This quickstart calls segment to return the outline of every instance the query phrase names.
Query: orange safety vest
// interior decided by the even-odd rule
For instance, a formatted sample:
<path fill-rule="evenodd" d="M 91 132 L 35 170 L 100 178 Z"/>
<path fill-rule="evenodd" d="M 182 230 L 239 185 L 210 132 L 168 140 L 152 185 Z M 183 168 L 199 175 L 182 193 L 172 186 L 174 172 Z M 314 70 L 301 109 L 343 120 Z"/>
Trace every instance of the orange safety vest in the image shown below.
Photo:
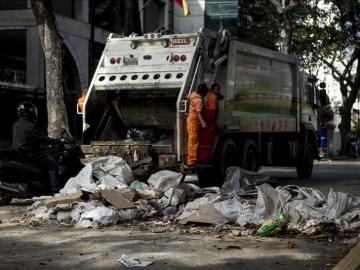
<path fill-rule="evenodd" d="M 194 92 L 192 92 L 189 97 L 190 105 L 189 110 L 188 121 L 189 121 L 195 124 L 201 124 L 201 123 L 197 115 L 198 112 L 202 112 L 203 108 L 203 102 L 202 98 L 198 93 Z"/>
<path fill-rule="evenodd" d="M 86 94 L 83 94 L 78 100 L 78 105 L 80 109 L 81 112 L 83 112 L 85 99 L 86 98 Z"/>
<path fill-rule="evenodd" d="M 217 96 L 215 92 L 213 91 L 209 91 L 206 98 L 205 109 L 208 110 L 216 110 L 217 108 Z"/>

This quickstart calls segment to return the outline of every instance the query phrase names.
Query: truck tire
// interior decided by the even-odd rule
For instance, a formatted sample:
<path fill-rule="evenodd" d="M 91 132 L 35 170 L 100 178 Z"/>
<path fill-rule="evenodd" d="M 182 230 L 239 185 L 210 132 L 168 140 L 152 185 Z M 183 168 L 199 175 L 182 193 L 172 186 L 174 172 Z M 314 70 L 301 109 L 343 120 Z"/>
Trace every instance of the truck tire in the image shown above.
<path fill-rule="evenodd" d="M 200 187 L 210 187 L 217 186 L 219 181 L 218 179 L 218 175 L 214 169 L 215 168 L 201 168 L 197 171 L 198 183 Z"/>
<path fill-rule="evenodd" d="M 216 151 L 212 166 L 211 168 L 200 168 L 197 172 L 198 181 L 200 186 L 203 187 L 216 186 L 221 187 L 225 179 L 226 175 L 226 171 L 228 167 L 235 166 L 239 166 L 239 159 L 238 150 L 236 145 L 232 139 L 226 139 L 222 144 L 220 150 Z"/>
<path fill-rule="evenodd" d="M 11 202 L 12 198 L 6 195 L 0 193 L 0 206 L 3 206 L 9 204 Z"/>
<path fill-rule="evenodd" d="M 313 169 L 313 164 L 312 145 L 309 143 L 307 143 L 305 148 L 304 150 L 305 152 L 304 153 L 299 159 L 298 163 L 296 167 L 297 173 L 299 178 L 304 179 L 308 179 L 311 177 Z"/>
<path fill-rule="evenodd" d="M 219 176 L 220 174 L 220 179 L 222 179 L 222 185 L 224 178 L 225 180 L 226 172 L 227 168 L 233 166 L 238 166 L 239 164 L 239 154 L 238 149 L 236 145 L 232 139 L 226 139 L 222 145 L 222 146 L 217 164 L 214 165 L 218 167 Z"/>
<path fill-rule="evenodd" d="M 250 139 L 248 139 L 245 143 L 243 148 L 242 155 L 242 161 L 241 159 L 242 168 L 246 170 L 256 172 L 259 170 L 260 166 L 259 162 L 258 155 L 257 147 L 254 141 Z"/>

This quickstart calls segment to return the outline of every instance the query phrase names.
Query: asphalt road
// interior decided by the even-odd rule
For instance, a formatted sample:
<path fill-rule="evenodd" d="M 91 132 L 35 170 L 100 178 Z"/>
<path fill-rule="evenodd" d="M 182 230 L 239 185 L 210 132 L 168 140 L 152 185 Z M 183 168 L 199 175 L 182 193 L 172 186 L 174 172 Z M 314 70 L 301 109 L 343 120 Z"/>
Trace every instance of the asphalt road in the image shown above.
<path fill-rule="evenodd" d="M 225 270 L 244 269 L 280 269 L 319 270 L 330 269 L 349 252 L 353 245 L 345 242 L 358 234 L 348 234 L 309 236 L 286 234 L 275 237 L 237 236 L 231 232 L 241 229 L 237 225 L 233 225 L 229 231 L 215 232 L 211 226 L 184 226 L 174 223 L 167 226 L 155 225 L 154 220 L 144 221 L 135 221 L 97 230 L 91 229 L 77 229 L 50 223 L 38 224 L 30 222 L 30 218 L 26 216 L 26 206 L 13 201 L 12 205 L 0 207 L 0 269 L 52 269 L 97 269 L 106 270 L 127 268 L 118 261 L 123 253 L 133 258 L 155 261 L 145 269 L 172 269 L 176 270 L 191 269 L 220 269 Z M 298 180 L 295 169 L 287 168 L 263 168 L 262 172 L 277 177 L 281 185 L 296 184 L 294 185 L 313 187 L 325 192 L 332 188 L 337 191 L 348 192 L 360 196 L 360 160 L 348 160 L 346 161 L 322 161 L 315 164 L 313 178 L 308 180 Z"/>
<path fill-rule="evenodd" d="M 336 191 L 341 192 L 349 193 L 360 196 L 360 160 L 351 160 L 331 161 L 327 160 L 316 162 L 315 161 L 312 178 L 310 179 L 298 179 L 295 168 L 280 168 L 266 167 L 262 168 L 260 172 L 276 177 L 282 186 L 287 185 L 294 185 L 312 187 L 326 193 L 332 188 Z"/>

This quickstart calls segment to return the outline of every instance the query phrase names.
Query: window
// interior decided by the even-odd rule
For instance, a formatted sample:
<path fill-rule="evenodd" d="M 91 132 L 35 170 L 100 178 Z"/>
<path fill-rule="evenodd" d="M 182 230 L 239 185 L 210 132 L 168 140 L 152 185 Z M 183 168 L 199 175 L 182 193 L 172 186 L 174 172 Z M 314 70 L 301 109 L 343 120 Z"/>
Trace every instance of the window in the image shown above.
<path fill-rule="evenodd" d="M 22 9 L 26 9 L 27 7 L 27 0 L 1 0 L 0 3 L 0 10 L 11 10 Z"/>
<path fill-rule="evenodd" d="M 231 35 L 237 36 L 237 32 L 238 10 L 238 1 L 230 0 L 206 0 L 205 5 L 205 27 L 209 29 L 215 30 L 219 30 L 221 28 L 225 28 L 229 30 L 233 34 Z"/>
<path fill-rule="evenodd" d="M 3 81 L 17 83 L 25 83 L 26 79 L 26 30 L 4 30 L 0 32 L 0 40 L 2 41 L 0 44 L 0 50 L 2 53 L 0 56 L 0 81 Z"/>
<path fill-rule="evenodd" d="M 65 17 L 74 18 L 74 8 L 75 0 L 65 0 L 67 1 L 61 0 L 51 0 L 51 2 L 52 8 L 55 14 L 60 15 Z"/>

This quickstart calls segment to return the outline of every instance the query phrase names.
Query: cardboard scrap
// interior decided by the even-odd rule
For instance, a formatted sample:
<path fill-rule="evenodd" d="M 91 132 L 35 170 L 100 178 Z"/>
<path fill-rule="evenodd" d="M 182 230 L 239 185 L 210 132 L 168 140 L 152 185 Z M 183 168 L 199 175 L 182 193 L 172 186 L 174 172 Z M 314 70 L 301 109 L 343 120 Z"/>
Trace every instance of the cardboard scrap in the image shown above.
<path fill-rule="evenodd" d="M 104 200 L 105 200 L 117 209 L 119 210 L 122 209 L 136 208 L 135 204 L 131 202 L 127 199 L 120 193 L 118 189 L 111 189 L 109 190 L 102 190 L 101 193 L 102 196 Z"/>
<path fill-rule="evenodd" d="M 202 207 L 197 211 L 193 213 L 189 216 L 184 219 L 179 221 L 180 224 L 186 224 L 190 222 L 196 223 L 213 224 L 227 223 L 229 221 L 223 217 L 212 205 L 208 205 L 203 207 Z"/>
<path fill-rule="evenodd" d="M 139 197 L 137 191 L 131 188 L 119 188 L 121 189 L 117 189 L 120 194 L 128 200 L 132 202 L 136 201 L 138 198 Z"/>
<path fill-rule="evenodd" d="M 101 202 L 102 197 L 100 191 L 97 191 L 93 193 L 88 193 L 87 196 L 87 200 L 89 201 L 100 200 Z"/>
<path fill-rule="evenodd" d="M 58 204 L 68 204 L 80 201 L 83 194 L 81 191 L 67 195 L 57 197 L 53 197 L 45 201 L 44 204 L 46 207 L 50 208 Z"/>

